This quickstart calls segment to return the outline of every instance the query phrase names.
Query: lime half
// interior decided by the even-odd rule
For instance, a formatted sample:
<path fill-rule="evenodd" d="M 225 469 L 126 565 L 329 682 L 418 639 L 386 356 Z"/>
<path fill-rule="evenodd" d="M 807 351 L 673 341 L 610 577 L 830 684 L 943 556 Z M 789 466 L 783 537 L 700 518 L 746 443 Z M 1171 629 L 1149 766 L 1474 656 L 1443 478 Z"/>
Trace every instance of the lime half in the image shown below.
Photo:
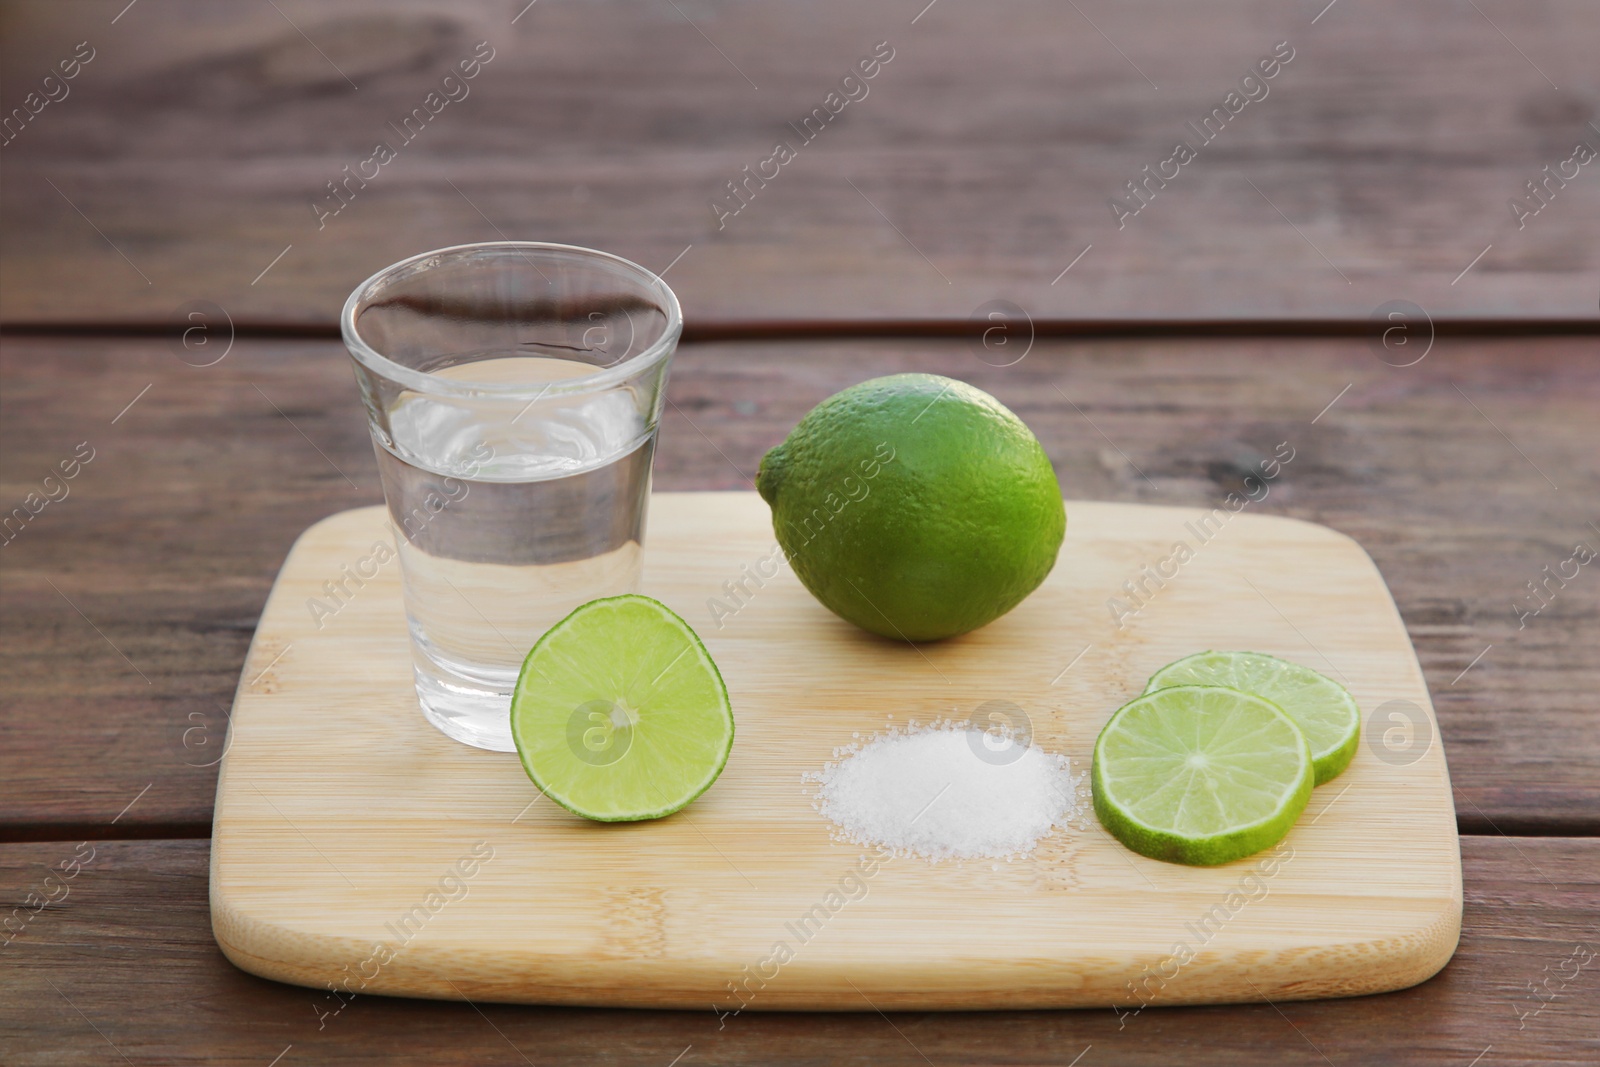
<path fill-rule="evenodd" d="M 735 727 L 725 685 L 707 650 L 689 625 L 660 602 L 644 596 L 627 595 L 593 601 L 578 608 L 541 637 L 525 659 L 511 702 L 511 732 L 527 774 L 546 796 L 578 815 L 601 821 L 629 821 L 659 818 L 679 811 L 706 790 L 719 777 L 731 749 Z"/>
<path fill-rule="evenodd" d="M 1282 840 L 1306 805 L 1313 786 L 1312 758 L 1304 736 L 1292 720 L 1272 703 L 1250 694 L 1223 687 L 1179 686 L 1142 695 L 1116 711 L 1098 737 L 1094 750 L 1091 780 L 1094 807 L 1103 826 L 1129 849 L 1151 858 L 1194 865 L 1222 864 L 1257 852 Z"/>
<path fill-rule="evenodd" d="M 1181 685 L 1225 686 L 1250 693 L 1274 703 L 1294 720 L 1306 737 L 1312 753 L 1316 785 L 1321 785 L 1342 773 L 1354 758 L 1359 742 L 1360 713 L 1354 698 L 1342 685 L 1306 667 L 1262 653 L 1207 651 L 1188 656 L 1162 668 L 1149 680 L 1145 692 Z"/>

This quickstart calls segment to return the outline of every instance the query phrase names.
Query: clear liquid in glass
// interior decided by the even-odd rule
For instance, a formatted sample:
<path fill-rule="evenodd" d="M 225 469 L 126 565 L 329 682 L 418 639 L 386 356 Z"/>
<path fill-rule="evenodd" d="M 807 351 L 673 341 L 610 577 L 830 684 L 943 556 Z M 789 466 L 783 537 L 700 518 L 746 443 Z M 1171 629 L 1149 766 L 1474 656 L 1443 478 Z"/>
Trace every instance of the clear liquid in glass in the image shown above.
<path fill-rule="evenodd" d="M 637 591 L 654 440 L 632 390 L 620 389 L 571 398 L 543 398 L 525 407 L 496 398 L 480 401 L 403 393 L 389 412 L 389 442 L 376 441 L 379 469 L 395 530 L 411 631 L 417 691 L 424 715 L 446 734 L 476 747 L 513 752 L 509 723 L 509 702 L 523 660 L 540 635 L 588 600 Z M 591 365 L 557 358 L 512 356 L 458 363 L 434 372 L 439 377 L 468 381 L 540 384 L 595 372 Z"/>

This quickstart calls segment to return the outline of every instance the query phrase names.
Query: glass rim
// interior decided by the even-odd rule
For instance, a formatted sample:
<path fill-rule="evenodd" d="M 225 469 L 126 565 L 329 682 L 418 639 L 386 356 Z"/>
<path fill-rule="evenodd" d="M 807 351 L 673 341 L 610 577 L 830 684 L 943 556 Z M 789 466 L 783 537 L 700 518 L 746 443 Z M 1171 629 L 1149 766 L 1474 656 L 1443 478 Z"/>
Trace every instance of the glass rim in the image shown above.
<path fill-rule="evenodd" d="M 612 386 L 656 365 L 676 347 L 682 331 L 682 312 L 675 294 L 661 277 L 631 260 L 604 251 L 560 243 L 501 240 L 448 246 L 412 255 L 378 270 L 357 286 L 346 300 L 340 315 L 341 337 L 351 357 L 368 369 L 417 392 L 456 397 L 496 397 L 511 400 L 536 400 L 544 397 L 583 394 Z M 424 260 L 447 255 L 461 256 L 496 251 L 572 253 L 619 267 L 657 297 L 668 320 L 661 337 L 639 353 L 585 375 L 547 382 L 538 388 L 513 384 L 447 379 L 402 365 L 374 349 L 360 335 L 355 316 L 376 288 L 396 274 Z"/>

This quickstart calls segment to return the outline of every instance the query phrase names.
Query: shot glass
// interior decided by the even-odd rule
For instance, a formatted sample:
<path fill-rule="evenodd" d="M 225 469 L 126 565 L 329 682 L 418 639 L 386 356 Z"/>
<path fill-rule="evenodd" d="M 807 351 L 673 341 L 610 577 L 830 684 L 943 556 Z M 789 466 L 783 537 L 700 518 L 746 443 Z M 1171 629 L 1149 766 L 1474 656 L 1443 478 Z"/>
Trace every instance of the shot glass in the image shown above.
<path fill-rule="evenodd" d="M 417 255 L 381 270 L 356 288 L 343 307 L 341 326 L 366 409 L 400 564 L 418 700 L 424 716 L 448 737 L 479 748 L 512 752 L 508 707 L 521 664 L 533 644 L 554 623 L 588 600 L 637 591 L 654 445 L 669 367 L 683 324 L 677 298 L 658 276 L 618 256 L 577 247 L 535 242 L 495 242 L 452 247 Z"/>

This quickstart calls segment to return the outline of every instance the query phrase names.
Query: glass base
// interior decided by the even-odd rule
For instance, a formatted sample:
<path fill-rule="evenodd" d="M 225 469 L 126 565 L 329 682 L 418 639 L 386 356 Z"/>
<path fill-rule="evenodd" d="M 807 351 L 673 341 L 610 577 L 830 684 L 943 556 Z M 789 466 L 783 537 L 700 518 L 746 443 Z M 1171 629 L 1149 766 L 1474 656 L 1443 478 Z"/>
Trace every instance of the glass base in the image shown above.
<path fill-rule="evenodd" d="M 447 736 L 469 746 L 497 752 L 515 752 L 516 747 L 511 735 L 509 710 L 518 672 L 509 672 L 504 679 L 465 675 L 432 658 L 413 645 L 415 686 L 422 713 L 429 722 Z"/>

